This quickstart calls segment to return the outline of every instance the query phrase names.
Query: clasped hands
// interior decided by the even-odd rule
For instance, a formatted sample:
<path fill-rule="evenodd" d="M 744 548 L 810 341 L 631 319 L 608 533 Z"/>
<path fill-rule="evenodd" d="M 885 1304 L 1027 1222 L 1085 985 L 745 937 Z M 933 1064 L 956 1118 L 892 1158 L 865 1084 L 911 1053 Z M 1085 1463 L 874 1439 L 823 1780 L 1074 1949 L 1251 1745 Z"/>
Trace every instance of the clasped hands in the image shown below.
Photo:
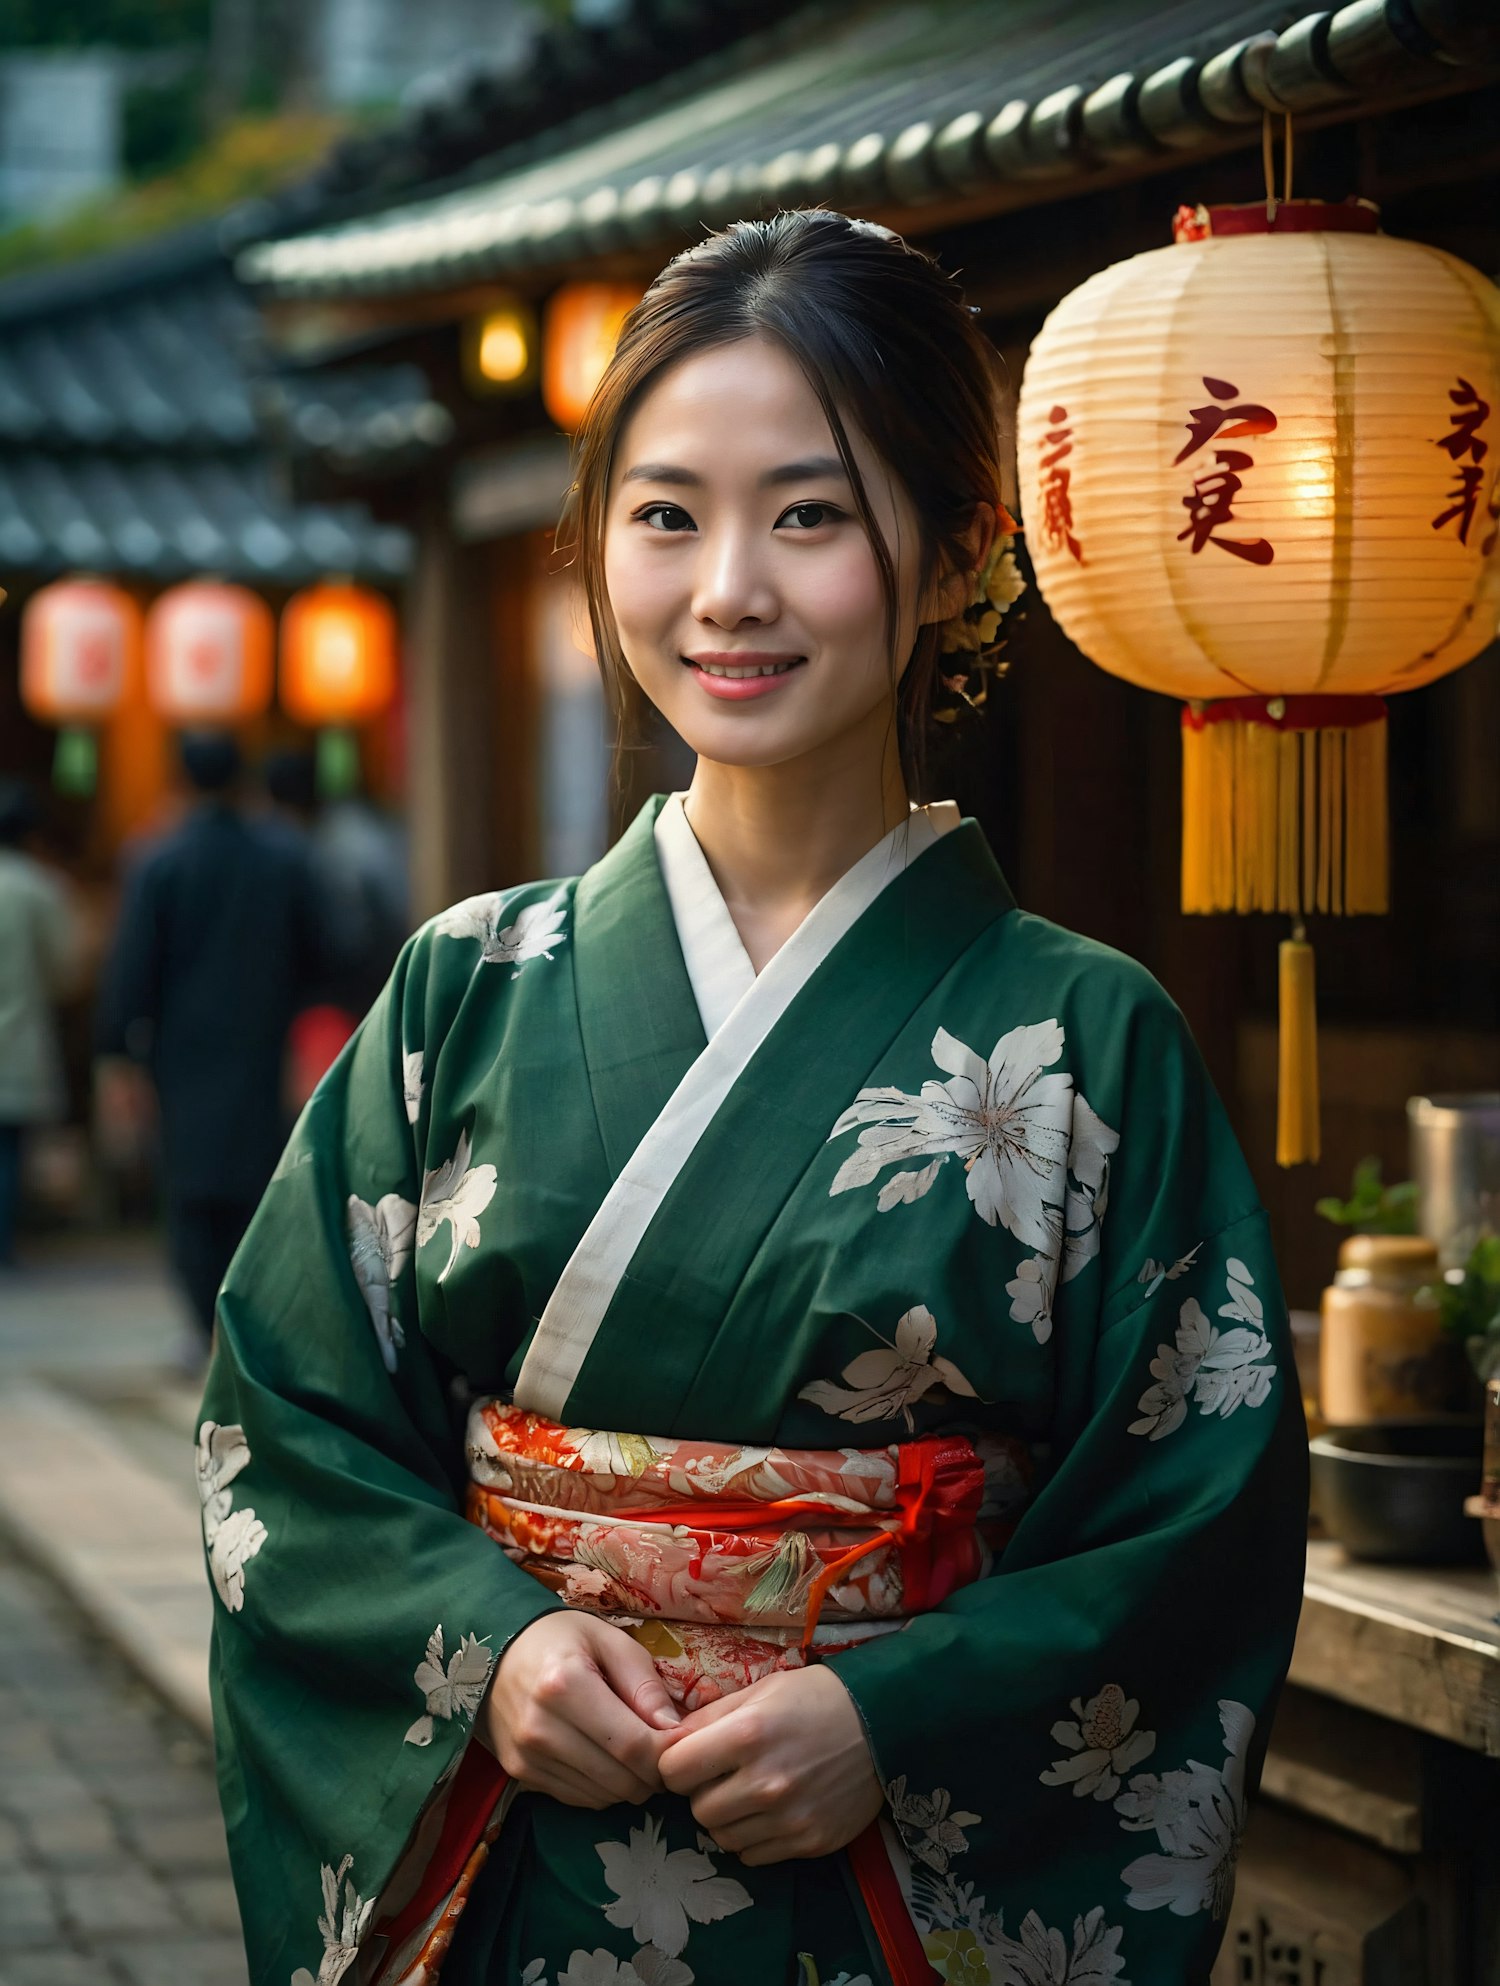
<path fill-rule="evenodd" d="M 847 1690 L 828 1669 L 818 1666 L 775 1674 L 684 1718 L 673 1705 L 648 1653 L 626 1632 L 583 1612 L 555 1612 L 535 1621 L 506 1648 L 480 1715 L 478 1733 L 512 1780 L 567 1804 L 597 1810 L 620 1802 L 641 1803 L 662 1790 L 686 1797 L 703 1832 L 749 1866 L 830 1854 L 854 1839 L 880 1813 L 883 1802 L 861 1719 Z"/>

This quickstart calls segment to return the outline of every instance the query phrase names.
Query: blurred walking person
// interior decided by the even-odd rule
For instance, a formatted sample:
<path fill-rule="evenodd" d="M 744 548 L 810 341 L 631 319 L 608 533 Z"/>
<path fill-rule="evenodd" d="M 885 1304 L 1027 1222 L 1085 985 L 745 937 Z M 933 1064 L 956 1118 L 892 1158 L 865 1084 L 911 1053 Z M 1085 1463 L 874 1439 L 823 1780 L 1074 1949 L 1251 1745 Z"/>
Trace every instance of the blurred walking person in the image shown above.
<path fill-rule="evenodd" d="M 124 1057 L 149 1071 L 159 1103 L 162 1174 L 171 1260 L 206 1340 L 211 1335 L 218 1287 L 279 1156 L 288 1129 L 283 1100 L 283 1064 L 290 1021 L 310 996 L 320 970 L 316 893 L 307 856 L 291 839 L 248 817 L 241 804 L 241 759 L 232 737 L 204 734 L 181 740 L 182 770 L 199 798 L 183 821 L 143 855 L 128 878 L 114 948 L 103 979 L 96 1025 L 96 1049 L 102 1057 Z"/>
<path fill-rule="evenodd" d="M 62 883 L 25 848 L 38 824 L 38 809 L 30 789 L 18 781 L 0 781 L 0 1272 L 15 1266 L 15 1245 L 20 1203 L 23 1134 L 30 1125 L 62 1117 L 66 1103 L 61 1051 L 53 1012 L 56 1001 L 69 990 L 76 971 L 79 932 Z"/>

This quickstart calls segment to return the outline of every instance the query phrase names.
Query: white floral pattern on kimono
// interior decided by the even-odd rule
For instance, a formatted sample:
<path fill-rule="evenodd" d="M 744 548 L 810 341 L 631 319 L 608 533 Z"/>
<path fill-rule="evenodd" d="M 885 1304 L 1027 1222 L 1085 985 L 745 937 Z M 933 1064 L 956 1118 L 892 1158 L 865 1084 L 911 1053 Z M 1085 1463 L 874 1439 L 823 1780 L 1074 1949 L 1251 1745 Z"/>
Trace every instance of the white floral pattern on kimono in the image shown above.
<path fill-rule="evenodd" d="M 566 1969 L 557 1975 L 556 1986 L 694 1986 L 695 1976 L 690 1967 L 678 1958 L 670 1957 L 653 1945 L 642 1946 L 628 1961 L 619 1959 L 602 1947 L 590 1952 L 576 1950 L 571 1954 Z M 537 1959 L 527 1965 L 521 1973 L 521 1986 L 548 1986 L 545 1976 L 545 1960 Z"/>
<path fill-rule="evenodd" d="M 1222 1331 L 1211 1325 L 1196 1298 L 1189 1297 L 1181 1307 L 1174 1346 L 1160 1345 L 1149 1366 L 1154 1380 L 1137 1403 L 1141 1418 L 1129 1424 L 1128 1431 L 1157 1442 L 1183 1425 L 1190 1395 L 1203 1415 L 1227 1418 L 1242 1405 L 1252 1409 L 1266 1403 L 1277 1371 L 1274 1365 L 1261 1362 L 1271 1356 L 1271 1344 L 1263 1328 L 1263 1307 L 1247 1267 L 1233 1256 L 1227 1261 L 1228 1301 L 1218 1310 L 1219 1317 L 1234 1320 L 1239 1327 Z"/>
<path fill-rule="evenodd" d="M 462 1247 L 477 1248 L 480 1238 L 479 1214 L 490 1204 L 497 1187 L 497 1169 L 492 1163 L 470 1168 L 471 1144 L 468 1131 L 460 1132 L 453 1158 L 425 1174 L 417 1217 L 416 1241 L 419 1248 L 432 1240 L 446 1221 L 452 1227 L 452 1245 L 449 1259 L 436 1280 L 441 1284 L 455 1265 Z"/>
<path fill-rule="evenodd" d="M 521 965 L 534 958 L 553 959 L 555 947 L 565 941 L 567 935 L 561 928 L 566 916 L 565 901 L 560 893 L 540 903 L 523 906 L 509 926 L 498 926 L 506 900 L 503 892 L 492 892 L 467 899 L 435 918 L 432 928 L 437 936 L 479 940 L 481 964 L 512 965 L 517 973 Z"/>
<path fill-rule="evenodd" d="M 414 1126 L 418 1122 L 422 1097 L 425 1089 L 424 1072 L 424 1050 L 403 1051 L 402 1064 L 403 1102 L 408 1123 Z"/>
<path fill-rule="evenodd" d="M 234 1509 L 230 1485 L 252 1459 L 242 1425 L 205 1421 L 200 1426 L 196 1454 L 196 1475 L 202 1509 L 202 1526 L 212 1580 L 221 1600 L 230 1613 L 242 1609 L 244 1597 L 244 1566 L 259 1553 L 269 1534 L 251 1507 Z"/>
<path fill-rule="evenodd" d="M 992 1986 L 1131 1986 L 1122 1975 L 1124 1960 L 1118 1951 L 1123 1929 L 1106 1925 L 1102 1906 L 1074 1919 L 1071 1943 L 1032 1911 L 1022 1921 L 1019 1940 L 1005 1932 L 1003 1914 L 989 1912 L 985 1898 L 954 1874 L 950 1865 L 970 1848 L 963 1828 L 981 1825 L 981 1815 L 954 1810 L 946 1787 L 924 1796 L 908 1793 L 904 1775 L 886 1787 L 886 1797 L 903 1843 L 911 1857 L 909 1902 L 925 1955 L 941 1979 L 954 1982 L 988 1980 Z"/>
<path fill-rule="evenodd" d="M 1162 1851 L 1138 1858 L 1122 1871 L 1129 1906 L 1145 1911 L 1166 1907 L 1174 1915 L 1188 1917 L 1207 1910 L 1217 1921 L 1226 1917 L 1233 1892 L 1235 1865 L 1245 1818 L 1247 1754 L 1256 1723 L 1250 1710 L 1237 1701 L 1221 1700 L 1218 1706 L 1226 1753 L 1222 1770 L 1189 1759 L 1185 1771 L 1136 1775 L 1114 1803 L 1125 1829 L 1156 1832 Z"/>
<path fill-rule="evenodd" d="M 940 1787 L 928 1796 L 908 1792 L 904 1774 L 893 1781 L 884 1789 L 894 1822 L 910 1854 L 938 1874 L 946 1873 L 953 1858 L 967 1851 L 969 1844 L 963 1828 L 980 1824 L 981 1816 L 952 1808 L 949 1790 Z"/>
<path fill-rule="evenodd" d="M 394 1192 L 372 1204 L 350 1194 L 347 1204 L 347 1221 L 352 1269 L 368 1309 L 384 1365 L 389 1372 L 396 1372 L 398 1350 L 406 1344 L 403 1328 L 392 1306 L 392 1290 L 410 1259 L 418 1208 Z"/>
<path fill-rule="evenodd" d="M 292 1974 L 290 1986 L 337 1986 L 357 1959 L 359 1945 L 369 1927 L 376 1900 L 361 1898 L 351 1881 L 344 1881 L 354 1859 L 346 1854 L 336 1870 L 326 1864 L 320 1869 L 324 1911 L 317 1924 L 325 1947 L 316 1978 L 301 1966 Z M 344 1885 L 342 1918 L 340 1912 L 339 1885 Z"/>
<path fill-rule="evenodd" d="M 915 1431 L 911 1405 L 940 1388 L 973 1400 L 976 1392 L 952 1361 L 935 1353 L 937 1326 L 931 1311 L 919 1304 L 902 1315 L 897 1324 L 894 1341 L 884 1339 L 872 1326 L 865 1326 L 884 1348 L 858 1354 L 843 1370 L 844 1387 L 828 1381 L 815 1381 L 800 1390 L 797 1397 L 836 1417 L 858 1423 L 891 1419 L 900 1412 L 909 1431 Z"/>
<path fill-rule="evenodd" d="M 628 1845 L 608 1841 L 595 1844 L 609 1888 L 615 1892 L 615 1900 L 604 1909 L 609 1924 L 627 1929 L 640 1944 L 654 1946 L 668 1958 L 677 1958 L 689 1940 L 689 1921 L 707 1925 L 751 1906 L 752 1898 L 741 1882 L 718 1874 L 708 1854 L 692 1849 L 668 1850 L 661 1836 L 661 1821 L 648 1813 L 642 1827 L 630 1829 Z"/>
<path fill-rule="evenodd" d="M 987 1225 L 999 1225 L 1037 1253 L 1038 1302 L 1026 1297 L 1027 1322 L 1047 1317 L 1038 1339 L 1050 1332 L 1051 1294 L 1058 1280 L 1071 1280 L 1098 1251 L 1100 1226 L 1107 1203 L 1109 1161 L 1120 1139 L 1089 1105 L 1066 1072 L 1045 1073 L 1063 1054 L 1066 1032 L 1055 1019 L 1014 1028 L 1000 1038 L 987 1061 L 942 1028 L 932 1040 L 931 1056 L 948 1081 L 926 1080 L 916 1096 L 894 1087 L 863 1088 L 833 1126 L 830 1141 L 861 1125 L 855 1151 L 841 1164 L 830 1188 L 830 1196 L 871 1185 L 887 1165 L 922 1157 L 929 1161 L 920 1170 L 899 1172 L 885 1181 L 876 1200 L 881 1213 L 926 1197 L 949 1155 L 963 1159 L 968 1197 Z"/>
<path fill-rule="evenodd" d="M 1075 1720 L 1062 1720 L 1052 1726 L 1051 1737 L 1071 1755 L 1058 1760 L 1039 1775 L 1043 1785 L 1071 1785 L 1075 1796 L 1111 1801 L 1120 1790 L 1123 1775 L 1147 1758 L 1156 1746 L 1156 1734 L 1135 1728 L 1140 1706 L 1134 1699 L 1127 1699 L 1118 1684 L 1107 1684 L 1088 1702 L 1076 1697 L 1071 1704 Z"/>
<path fill-rule="evenodd" d="M 414 1684 L 424 1695 L 426 1711 L 405 1733 L 404 1742 L 419 1746 L 431 1744 L 437 1719 L 472 1719 L 483 1698 L 495 1657 L 485 1640 L 470 1634 L 462 1636 L 459 1648 L 445 1661 L 444 1630 L 439 1622 L 428 1640 L 424 1656 L 414 1672 Z"/>

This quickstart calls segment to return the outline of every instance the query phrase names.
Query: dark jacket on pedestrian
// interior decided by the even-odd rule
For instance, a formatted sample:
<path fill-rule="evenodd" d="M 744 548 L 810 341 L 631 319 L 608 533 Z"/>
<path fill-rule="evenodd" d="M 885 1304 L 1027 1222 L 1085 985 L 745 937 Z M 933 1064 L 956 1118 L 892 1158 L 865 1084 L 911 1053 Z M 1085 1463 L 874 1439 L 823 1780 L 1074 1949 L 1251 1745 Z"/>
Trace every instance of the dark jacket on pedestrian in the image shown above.
<path fill-rule="evenodd" d="M 208 800 L 142 857 L 128 878 L 113 954 L 104 974 L 96 1025 L 96 1047 L 101 1054 L 127 1054 L 149 1067 L 159 1098 L 164 1182 L 170 1198 L 254 1202 L 269 1181 L 288 1129 L 283 1110 L 283 1060 L 289 1024 L 310 996 L 321 968 L 316 895 L 305 851 L 221 801 Z"/>

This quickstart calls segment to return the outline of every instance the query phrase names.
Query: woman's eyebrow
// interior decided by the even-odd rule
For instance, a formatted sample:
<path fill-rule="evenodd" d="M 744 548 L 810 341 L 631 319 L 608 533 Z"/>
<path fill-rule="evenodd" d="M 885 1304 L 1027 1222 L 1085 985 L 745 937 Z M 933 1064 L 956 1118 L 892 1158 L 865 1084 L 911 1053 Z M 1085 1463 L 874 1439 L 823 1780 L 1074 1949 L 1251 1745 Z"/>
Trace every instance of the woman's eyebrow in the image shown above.
<path fill-rule="evenodd" d="M 634 480 L 692 487 L 701 487 L 702 479 L 693 472 L 683 467 L 667 464 L 646 462 L 632 466 L 623 472 L 621 481 Z"/>
<path fill-rule="evenodd" d="M 759 479 L 761 487 L 770 488 L 827 477 L 847 480 L 847 472 L 837 456 L 824 455 L 780 465 L 764 472 Z M 665 463 L 645 462 L 631 466 L 623 472 L 620 480 L 651 482 L 684 487 L 701 487 L 703 478 L 685 467 Z"/>
<path fill-rule="evenodd" d="M 835 477 L 847 481 L 847 472 L 841 460 L 835 456 L 823 455 L 781 465 L 764 473 L 760 479 L 761 487 L 773 487 L 825 477 Z"/>

